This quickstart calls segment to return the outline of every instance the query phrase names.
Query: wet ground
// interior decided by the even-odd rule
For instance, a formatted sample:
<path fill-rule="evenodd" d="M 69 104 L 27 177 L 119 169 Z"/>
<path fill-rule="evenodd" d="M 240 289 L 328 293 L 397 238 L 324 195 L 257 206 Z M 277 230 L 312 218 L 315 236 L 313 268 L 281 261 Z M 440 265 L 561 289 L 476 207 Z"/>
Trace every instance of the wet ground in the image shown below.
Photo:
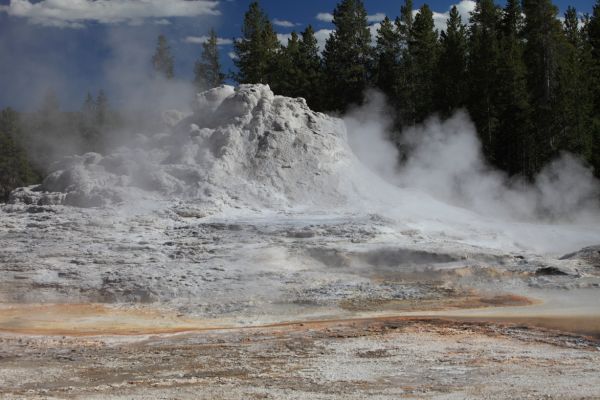
<path fill-rule="evenodd" d="M 153 399 L 231 399 L 266 398 L 280 399 L 439 398 L 600 398 L 600 270 L 595 249 L 562 257 L 515 251 L 506 252 L 480 247 L 447 236 L 433 237 L 414 229 L 404 229 L 378 215 L 300 218 L 283 215 L 223 221 L 180 216 L 166 211 L 129 216 L 103 210 L 8 206 L 1 210 L 0 241 L 0 398 Z"/>
<path fill-rule="evenodd" d="M 580 336 L 494 323 L 459 322 L 440 319 L 369 318 L 355 320 L 311 322 L 258 328 L 218 330 L 173 335 L 76 337 L 70 336 L 0 336 L 1 376 L 0 387 L 3 398 L 134 399 L 316 399 L 479 398 L 553 398 L 570 399 L 597 398 L 600 394 L 600 353 L 597 342 Z"/>

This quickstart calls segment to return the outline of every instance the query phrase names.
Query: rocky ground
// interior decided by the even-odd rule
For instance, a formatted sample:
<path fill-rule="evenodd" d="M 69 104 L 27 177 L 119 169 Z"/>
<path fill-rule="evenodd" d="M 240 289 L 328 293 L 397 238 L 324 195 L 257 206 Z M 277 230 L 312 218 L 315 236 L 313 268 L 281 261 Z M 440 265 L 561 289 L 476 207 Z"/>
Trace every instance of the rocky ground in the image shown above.
<path fill-rule="evenodd" d="M 493 399 L 531 398 L 590 399 L 600 397 L 600 350 L 597 342 L 573 335 L 488 324 L 391 318 L 303 323 L 255 329 L 220 330 L 171 336 L 123 337 L 18 337 L 3 335 L 0 339 L 2 398 L 119 399 L 333 399 L 339 398 L 362 399 L 432 398 L 436 399 L 483 398 Z"/>
<path fill-rule="evenodd" d="M 0 247 L 0 392 L 3 398 L 165 398 L 399 398 L 600 398 L 600 321 L 598 252 L 592 248 L 560 258 L 526 252 L 508 254 L 410 230 L 402 231 L 392 222 L 378 215 L 300 216 L 289 213 L 247 215 L 228 220 L 180 215 L 181 204 L 135 214 L 108 208 L 85 209 L 57 206 L 6 205 L 1 208 Z"/>

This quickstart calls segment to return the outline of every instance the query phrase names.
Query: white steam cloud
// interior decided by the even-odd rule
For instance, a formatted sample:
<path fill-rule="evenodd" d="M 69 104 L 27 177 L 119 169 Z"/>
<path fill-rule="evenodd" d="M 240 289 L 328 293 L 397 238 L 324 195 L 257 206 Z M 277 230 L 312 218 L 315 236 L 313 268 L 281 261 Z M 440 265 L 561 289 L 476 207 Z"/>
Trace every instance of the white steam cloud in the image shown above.
<path fill-rule="evenodd" d="M 447 203 L 471 210 L 485 217 L 516 221 L 578 223 L 589 225 L 600 222 L 600 210 L 598 202 L 600 194 L 600 184 L 580 160 L 566 153 L 544 168 L 531 184 L 518 180 L 511 180 L 503 173 L 493 169 L 485 162 L 475 128 L 465 112 L 459 111 L 445 122 L 433 116 L 423 124 L 405 130 L 400 137 L 401 148 L 406 149 L 405 160 L 400 166 L 398 150 L 389 141 L 391 125 L 383 95 L 372 91 L 365 106 L 353 110 L 345 119 L 351 146 L 361 161 L 391 183 L 401 187 L 417 189 Z"/>

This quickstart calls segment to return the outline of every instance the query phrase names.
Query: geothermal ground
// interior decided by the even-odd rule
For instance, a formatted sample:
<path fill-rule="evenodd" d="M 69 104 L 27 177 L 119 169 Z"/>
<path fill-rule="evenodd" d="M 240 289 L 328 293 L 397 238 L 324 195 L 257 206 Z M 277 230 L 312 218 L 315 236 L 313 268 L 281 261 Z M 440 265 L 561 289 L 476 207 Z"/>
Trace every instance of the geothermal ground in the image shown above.
<path fill-rule="evenodd" d="M 117 217 L 107 209 L 75 210 L 69 207 L 10 205 L 2 207 L 0 313 L 0 390 L 3 398 L 81 398 L 165 399 L 328 398 L 596 398 L 600 396 L 600 272 L 591 250 L 563 260 L 524 253 L 506 254 L 451 242 L 431 241 L 414 231 L 398 232 L 381 216 L 328 218 L 287 215 L 256 216 L 226 221 L 208 218 L 183 217 L 165 211 Z"/>
<path fill-rule="evenodd" d="M 0 397 L 10 399 L 241 399 L 554 398 L 583 399 L 600 398 L 600 248 L 587 246 L 600 243 L 596 222 L 551 224 L 532 221 L 506 221 L 445 204 L 423 193 L 387 184 L 365 169 L 349 149 L 341 121 L 310 111 L 302 101 L 276 97 L 264 86 L 248 86 L 235 90 L 225 87 L 199 97 L 199 111 L 174 125 L 173 131 L 145 139 L 140 147 L 104 157 L 93 153 L 66 161 L 38 187 L 17 190 L 10 204 L 0 206 Z"/>

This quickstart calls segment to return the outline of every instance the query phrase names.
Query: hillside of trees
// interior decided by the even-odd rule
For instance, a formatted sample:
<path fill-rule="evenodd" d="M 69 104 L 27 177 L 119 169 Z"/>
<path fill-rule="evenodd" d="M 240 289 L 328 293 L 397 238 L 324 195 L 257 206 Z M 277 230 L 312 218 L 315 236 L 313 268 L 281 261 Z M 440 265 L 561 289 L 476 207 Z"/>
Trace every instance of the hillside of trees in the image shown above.
<path fill-rule="evenodd" d="M 479 0 L 468 21 L 463 20 L 455 6 L 450 11 L 446 29 L 440 32 L 435 29 L 432 10 L 425 4 L 414 13 L 412 0 L 405 0 L 396 19 L 384 18 L 375 37 L 371 37 L 366 10 L 362 0 L 341 0 L 333 11 L 335 31 L 328 39 L 323 50 L 319 49 L 314 29 L 309 25 L 301 33 L 293 32 L 287 44 L 281 46 L 269 17 L 256 1 L 252 3 L 245 15 L 240 38 L 234 41 L 236 71 L 227 75 L 222 72 L 216 31 L 212 30 L 194 67 L 193 85 L 200 91 L 220 85 L 228 78 L 240 83 L 266 83 L 279 95 L 305 98 L 312 109 L 338 114 L 363 103 L 366 90 L 374 88 L 384 93 L 394 111 L 395 131 L 392 141 L 397 143 L 403 129 L 422 122 L 433 114 L 445 119 L 458 109 L 466 109 L 477 127 L 487 161 L 512 176 L 531 178 L 549 161 L 565 151 L 580 156 L 600 177 L 600 0 L 596 1 L 591 15 L 580 15 L 571 6 L 559 20 L 558 9 L 548 0 L 508 0 L 502 9 L 491 0 Z M 0 111 L 0 200 L 5 199 L 12 188 L 37 182 L 51 163 L 62 156 L 90 151 L 104 152 L 114 141 L 114 132 L 123 131 L 136 117 L 112 110 L 105 94 L 101 91 L 95 96 L 88 94 L 78 112 L 62 112 L 55 95 L 49 92 L 35 113 L 21 113 L 8 109 Z M 174 60 L 167 37 L 160 35 L 154 56 L 148 61 L 161 79 L 174 79 Z"/>

